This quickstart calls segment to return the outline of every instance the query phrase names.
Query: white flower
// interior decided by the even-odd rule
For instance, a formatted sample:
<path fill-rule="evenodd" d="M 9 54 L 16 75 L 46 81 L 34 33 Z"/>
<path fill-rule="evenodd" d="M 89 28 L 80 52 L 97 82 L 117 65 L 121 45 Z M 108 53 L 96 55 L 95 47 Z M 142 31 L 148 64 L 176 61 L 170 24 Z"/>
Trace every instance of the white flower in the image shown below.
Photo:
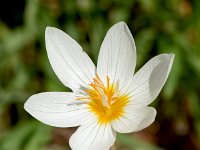
<path fill-rule="evenodd" d="M 108 32 L 101 46 L 97 65 L 97 69 L 91 60 L 78 43 L 69 36 L 60 30 L 52 27 L 47 27 L 45 34 L 46 46 L 49 60 L 54 71 L 62 83 L 66 86 L 72 89 L 73 92 L 47 92 L 34 95 L 29 98 L 25 104 L 25 110 L 37 119 L 46 124 L 57 127 L 71 127 L 80 126 L 77 130 L 71 137 L 69 142 L 72 150 L 108 150 L 114 143 L 116 139 L 116 132 L 125 133 L 135 132 L 143 129 L 147 127 L 154 121 L 156 114 L 156 110 L 148 106 L 158 95 L 167 79 L 173 63 L 174 54 L 162 54 L 153 58 L 142 67 L 138 72 L 134 74 L 134 70 L 136 65 L 136 50 L 133 38 L 127 26 L 124 22 L 119 22 L 112 27 Z"/>

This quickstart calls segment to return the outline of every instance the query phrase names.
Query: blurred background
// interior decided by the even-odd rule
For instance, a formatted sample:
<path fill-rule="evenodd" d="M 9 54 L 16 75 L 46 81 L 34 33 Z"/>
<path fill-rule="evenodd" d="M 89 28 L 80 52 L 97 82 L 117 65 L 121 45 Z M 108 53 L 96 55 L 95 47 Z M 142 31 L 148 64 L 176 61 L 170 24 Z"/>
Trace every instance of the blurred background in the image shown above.
<path fill-rule="evenodd" d="M 24 110 L 23 106 L 28 97 L 36 93 L 47 91 L 66 91 L 70 90 L 63 86 L 54 73 L 49 63 L 45 49 L 44 36 L 46 26 L 54 26 L 66 32 L 78 42 L 93 60 L 96 64 L 100 45 L 108 29 L 114 24 L 119 21 L 125 21 L 128 25 L 132 33 L 136 43 L 137 51 L 137 70 L 147 61 L 154 56 L 161 53 L 176 53 L 174 65 L 166 85 L 159 96 L 152 105 L 157 108 L 158 114 L 154 123 L 146 129 L 136 133 L 128 134 L 118 134 L 116 144 L 116 150 L 200 150 L 200 42 L 200 0 L 170 0 L 166 1 L 160 0 L 100 0 L 96 1 L 90 0 L 19 0 L 15 1 L 9 0 L 0 2 L 0 150 L 69 150 L 68 140 L 71 135 L 76 129 L 74 128 L 67 129 L 53 128 L 41 123 L 32 117 Z"/>

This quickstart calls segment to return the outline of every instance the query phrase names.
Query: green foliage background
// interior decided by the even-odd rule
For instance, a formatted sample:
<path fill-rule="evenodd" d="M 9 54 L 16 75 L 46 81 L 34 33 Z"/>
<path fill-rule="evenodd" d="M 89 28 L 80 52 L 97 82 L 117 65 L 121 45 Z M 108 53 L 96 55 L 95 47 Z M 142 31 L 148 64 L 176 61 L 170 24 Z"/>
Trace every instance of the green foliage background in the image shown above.
<path fill-rule="evenodd" d="M 69 90 L 60 83 L 50 66 L 45 49 L 44 36 L 46 26 L 53 26 L 61 29 L 66 32 L 78 42 L 96 63 L 100 46 L 104 36 L 109 28 L 118 21 L 125 21 L 128 25 L 134 37 L 137 49 L 137 70 L 148 60 L 154 56 L 161 53 L 175 53 L 175 59 L 172 71 L 166 84 L 159 97 L 152 105 L 157 109 L 158 113 L 155 123 L 148 128 L 137 133 L 118 135 L 116 144 L 116 148 L 120 150 L 155 150 L 160 149 L 179 150 L 200 149 L 200 60 L 200 0 L 170 0 L 166 1 L 158 0 L 100 0 L 96 1 L 90 0 L 23 0 L 13 3 L 20 3 L 23 7 L 16 6 L 15 9 L 5 8 L 8 11 L 1 11 L 0 26 L 0 150 L 60 150 L 69 149 L 67 140 L 75 129 L 62 129 L 54 128 L 44 125 L 27 114 L 23 107 L 25 101 L 33 94 L 46 91 L 65 91 Z M 5 6 L 2 1 L 1 7 Z"/>

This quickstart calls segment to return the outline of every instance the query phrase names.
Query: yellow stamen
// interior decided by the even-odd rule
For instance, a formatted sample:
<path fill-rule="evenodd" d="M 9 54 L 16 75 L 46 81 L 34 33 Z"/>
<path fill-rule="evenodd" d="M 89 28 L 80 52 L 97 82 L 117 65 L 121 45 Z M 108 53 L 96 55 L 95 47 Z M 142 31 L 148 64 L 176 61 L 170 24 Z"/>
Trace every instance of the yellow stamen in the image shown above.
<path fill-rule="evenodd" d="M 90 110 L 96 115 L 97 115 L 99 123 L 104 124 L 108 123 L 122 116 L 124 112 L 124 109 L 128 102 L 128 95 L 124 94 L 119 94 L 118 91 L 118 82 L 114 83 L 110 83 L 110 79 L 107 75 L 106 78 L 107 85 L 106 85 L 102 82 L 98 75 L 95 75 L 97 76 L 93 79 L 93 83 L 89 84 L 91 88 L 84 91 L 86 92 L 88 96 L 83 98 L 77 98 L 77 100 L 86 100 L 84 99 L 90 100 L 88 104 Z"/>

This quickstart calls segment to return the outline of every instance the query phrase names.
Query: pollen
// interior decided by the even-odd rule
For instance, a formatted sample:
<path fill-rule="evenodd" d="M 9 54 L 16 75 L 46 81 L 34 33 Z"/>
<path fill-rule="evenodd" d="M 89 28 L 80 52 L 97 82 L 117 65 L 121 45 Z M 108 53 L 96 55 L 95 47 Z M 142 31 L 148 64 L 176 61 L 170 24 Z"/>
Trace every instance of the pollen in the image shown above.
<path fill-rule="evenodd" d="M 92 112 L 97 116 L 99 123 L 104 124 L 106 124 L 112 121 L 117 119 L 123 115 L 125 106 L 127 105 L 128 101 L 128 95 L 119 93 L 119 86 L 118 82 L 114 83 L 112 83 L 111 84 L 110 79 L 107 75 L 106 78 L 106 84 L 104 84 L 101 80 L 97 74 L 96 76 L 91 84 L 89 84 L 90 88 L 85 91 L 87 94 L 87 98 L 89 101 L 88 105 L 91 112 Z M 79 98 L 80 100 L 83 98 Z"/>

